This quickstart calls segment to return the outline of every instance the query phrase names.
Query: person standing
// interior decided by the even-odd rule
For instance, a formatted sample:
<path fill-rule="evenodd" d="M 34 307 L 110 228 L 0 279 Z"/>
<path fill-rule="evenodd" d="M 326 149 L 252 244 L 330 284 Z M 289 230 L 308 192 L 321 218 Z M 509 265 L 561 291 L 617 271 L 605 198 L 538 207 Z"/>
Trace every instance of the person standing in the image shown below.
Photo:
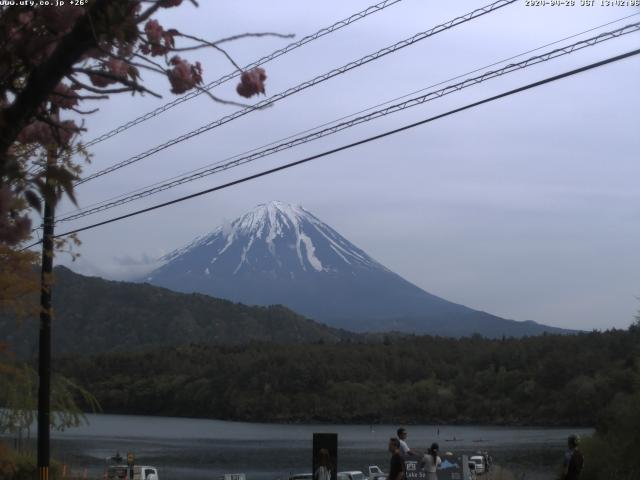
<path fill-rule="evenodd" d="M 406 444 L 406 439 L 408 435 L 407 430 L 401 427 L 397 431 L 397 438 L 399 442 L 401 453 L 404 458 L 411 457 L 417 457 L 418 453 L 411 450 L 407 443 Z"/>
<path fill-rule="evenodd" d="M 331 468 L 330 455 L 328 449 L 323 448 L 318 451 L 318 466 L 314 474 L 314 480 L 331 480 Z"/>
<path fill-rule="evenodd" d="M 439 447 L 438 443 L 433 442 L 427 453 L 423 456 L 421 464 L 423 469 L 426 473 L 426 480 L 437 480 L 437 470 L 442 461 L 438 455 Z"/>
<path fill-rule="evenodd" d="M 388 480 L 402 480 L 404 476 L 404 460 L 400 447 L 400 442 L 398 438 L 390 438 L 388 448 L 388 450 L 391 454 L 389 473 L 387 479 Z"/>
<path fill-rule="evenodd" d="M 576 434 L 571 434 L 568 438 L 568 449 L 565 455 L 564 459 L 562 480 L 578 480 L 583 467 L 584 459 L 582 454 L 579 449 L 580 437 Z"/>

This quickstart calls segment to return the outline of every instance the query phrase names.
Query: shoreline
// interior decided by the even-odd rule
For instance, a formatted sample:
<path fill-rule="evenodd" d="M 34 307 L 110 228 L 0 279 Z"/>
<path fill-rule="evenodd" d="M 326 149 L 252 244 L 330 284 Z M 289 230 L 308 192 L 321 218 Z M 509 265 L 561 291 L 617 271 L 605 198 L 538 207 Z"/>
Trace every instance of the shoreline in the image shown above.
<path fill-rule="evenodd" d="M 243 424 L 255 424 L 289 426 L 313 425 L 324 426 L 334 425 L 339 426 L 372 426 L 376 427 L 395 426 L 431 426 L 435 428 L 445 426 L 489 428 L 496 427 L 504 428 L 533 429 L 541 428 L 546 429 L 595 429 L 595 425 L 567 423 L 535 423 L 502 421 L 498 422 L 476 422 L 472 420 L 444 421 L 414 420 L 398 417 L 391 417 L 382 419 L 375 422 L 348 419 L 344 420 L 336 419 L 325 420 L 309 419 L 291 419 L 287 420 L 275 419 L 253 419 L 182 416 L 175 414 L 159 414 L 130 411 L 114 412 L 115 411 L 103 412 L 82 412 L 86 416 L 95 415 L 141 417 L 223 422 Z"/>

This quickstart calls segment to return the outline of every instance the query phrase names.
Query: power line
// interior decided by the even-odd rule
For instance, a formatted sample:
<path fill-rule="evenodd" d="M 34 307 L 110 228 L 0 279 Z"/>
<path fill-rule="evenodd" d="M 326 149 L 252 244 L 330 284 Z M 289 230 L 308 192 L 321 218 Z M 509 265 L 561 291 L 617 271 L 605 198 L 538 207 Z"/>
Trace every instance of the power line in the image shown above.
<path fill-rule="evenodd" d="M 426 31 L 418 33 L 413 36 L 351 62 L 343 66 L 330 71 L 266 99 L 182 135 L 95 173 L 76 182 L 79 185 L 130 165 L 179 143 L 183 142 L 212 129 L 220 126 L 256 110 L 270 106 L 279 101 L 301 91 L 316 85 L 392 53 L 456 26 L 467 22 L 515 2 L 519 0 L 498 0 L 493 3 L 434 27 Z"/>
<path fill-rule="evenodd" d="M 207 176 L 212 175 L 303 144 L 376 119 L 419 105 L 491 79 L 566 55 L 582 49 L 591 46 L 631 33 L 640 31 L 640 23 L 636 23 L 580 41 L 522 61 L 517 63 L 507 65 L 500 69 L 487 72 L 483 74 L 426 94 L 406 100 L 402 102 L 332 126 L 255 152 L 244 156 L 236 156 L 226 163 L 220 162 L 213 167 L 199 170 L 195 173 L 191 173 L 154 186 L 111 202 L 107 202 L 92 208 L 88 208 L 76 213 L 61 217 L 58 222 L 70 221 L 113 208 Z"/>
<path fill-rule="evenodd" d="M 402 1 L 403 0 L 384 0 L 337 22 L 314 33 L 306 36 L 301 39 L 258 59 L 247 65 L 242 69 L 245 71 L 267 63 L 298 48 L 352 24 L 368 16 L 383 10 Z M 176 106 L 200 95 L 240 75 L 237 69 L 205 85 L 199 89 L 193 90 L 159 107 L 127 122 L 103 134 L 88 141 L 81 146 L 85 148 L 95 145 L 165 112 Z M 38 165 L 32 165 L 26 172 L 31 173 L 37 169 Z"/>
<path fill-rule="evenodd" d="M 402 132 L 455 114 L 503 98 L 575 75 L 640 54 L 640 48 L 619 55 L 550 77 L 502 93 L 449 111 L 429 118 L 345 145 L 274 168 L 192 194 L 116 217 L 56 235 L 55 238 L 63 237 L 102 226 L 178 203 L 265 176 L 324 157 Z M 30 248 L 41 242 L 35 242 L 22 250 Z"/>
<path fill-rule="evenodd" d="M 242 156 L 246 155 L 291 139 L 296 137 L 336 123 L 408 97 L 427 90 L 484 70 L 542 49 L 622 21 L 632 17 L 640 15 L 639 12 L 588 29 L 509 57 L 478 68 L 420 89 L 386 101 L 353 113 L 288 136 L 249 150 L 233 156 L 184 173 L 149 185 L 138 188 L 132 191 L 109 198 L 86 206 L 61 215 L 62 220 L 67 216 L 122 199 L 143 191 L 184 177 L 185 176 L 202 172 L 212 167 Z"/>
<path fill-rule="evenodd" d="M 271 53 L 245 66 L 243 70 L 249 70 L 258 66 L 263 65 L 304 45 L 356 22 L 372 14 L 382 11 L 388 7 L 398 3 L 403 0 L 386 0 L 367 8 L 318 31 Z M 162 106 L 157 108 L 91 140 L 84 144 L 85 147 L 89 147 L 101 142 L 118 134 L 136 125 L 165 112 L 176 106 L 200 95 L 240 75 L 239 71 L 235 70 L 207 84 L 200 90 L 193 90 L 186 94 L 173 100 Z"/>

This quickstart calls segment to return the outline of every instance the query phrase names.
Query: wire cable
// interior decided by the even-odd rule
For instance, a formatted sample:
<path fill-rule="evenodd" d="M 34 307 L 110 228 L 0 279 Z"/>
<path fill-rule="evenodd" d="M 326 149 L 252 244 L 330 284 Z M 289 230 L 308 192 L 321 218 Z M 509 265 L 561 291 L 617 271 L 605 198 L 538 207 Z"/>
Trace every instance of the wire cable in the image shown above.
<path fill-rule="evenodd" d="M 205 170 L 228 161 L 292 139 L 296 137 L 336 123 L 403 99 L 421 92 L 487 69 L 506 62 L 557 44 L 562 42 L 639 15 L 639 12 L 588 29 L 526 51 L 475 69 L 417 90 L 358 111 L 307 129 L 238 154 L 209 164 L 146 186 L 93 203 L 81 208 L 77 208 L 61 215 L 62 220 L 67 216 L 128 197 L 140 192 L 189 175 L 201 172 Z"/>
<path fill-rule="evenodd" d="M 63 216 L 55 223 L 71 221 L 125 204 L 192 181 L 252 162 L 260 158 L 334 134 L 338 132 L 412 107 L 417 106 L 482 82 L 539 64 L 624 35 L 640 31 L 640 23 L 636 23 L 580 41 L 522 61 L 517 63 L 507 65 L 500 69 L 487 72 L 483 74 L 426 94 L 406 100 L 402 102 L 335 125 L 255 152 L 244 156 L 235 156 L 229 161 L 223 160 L 212 167 L 200 170 L 154 186 L 111 202 L 107 202 L 92 208 L 87 208 L 76 213 Z"/>
<path fill-rule="evenodd" d="M 254 111 L 270 106 L 281 100 L 306 89 L 317 85 L 344 73 L 407 47 L 432 36 L 516 2 L 517 0 L 498 0 L 490 4 L 458 17 L 389 46 L 321 75 L 243 109 L 237 111 L 166 142 L 97 172 L 77 181 L 75 185 L 80 185 L 94 179 L 110 173 L 140 161 L 163 150 L 227 123 Z"/>
<path fill-rule="evenodd" d="M 245 71 L 267 63 L 294 50 L 354 23 L 368 16 L 381 11 L 403 0 L 384 0 L 350 16 L 338 21 L 331 25 L 306 36 L 301 39 L 258 59 L 247 65 L 242 69 Z M 129 121 L 103 134 L 88 141 L 81 145 L 85 148 L 95 145 L 165 112 L 222 84 L 239 76 L 239 70 L 235 70 L 205 85 L 198 90 L 192 90 L 186 94 Z M 32 175 L 37 169 L 38 165 L 33 165 L 26 171 Z"/>
<path fill-rule="evenodd" d="M 381 11 L 403 0 L 386 0 L 367 8 L 318 31 L 271 53 L 245 66 L 244 71 L 260 66 L 324 36 L 334 32 L 354 23 L 370 15 Z M 83 147 L 89 147 L 97 144 L 149 119 L 165 112 L 176 106 L 200 95 L 240 75 L 239 71 L 235 70 L 205 85 L 199 90 L 194 90 L 126 123 L 119 126 L 85 143 Z"/>
<path fill-rule="evenodd" d="M 67 236 L 92 229 L 149 212 L 201 196 L 284 170 L 321 158 L 365 144 L 447 117 L 500 99 L 600 67 L 640 54 L 640 48 L 596 62 L 504 92 L 428 118 L 351 143 L 314 155 L 239 179 L 166 202 L 142 209 L 133 212 L 62 233 L 54 236 L 56 238 Z M 30 248 L 41 242 L 36 242 L 22 249 L 23 250 Z"/>

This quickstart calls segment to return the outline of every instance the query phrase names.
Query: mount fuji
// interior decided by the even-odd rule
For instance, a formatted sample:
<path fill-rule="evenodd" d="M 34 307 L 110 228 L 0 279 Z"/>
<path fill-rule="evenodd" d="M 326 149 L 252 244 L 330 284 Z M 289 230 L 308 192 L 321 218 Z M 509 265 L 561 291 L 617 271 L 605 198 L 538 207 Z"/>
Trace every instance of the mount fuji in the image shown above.
<path fill-rule="evenodd" d="M 385 267 L 302 207 L 275 201 L 261 205 L 226 225 L 163 257 L 161 266 L 149 274 L 143 281 L 176 291 L 189 293 L 196 292 L 253 305 L 282 304 L 308 317 L 333 326 L 360 332 L 396 331 L 410 333 L 425 333 L 446 336 L 463 336 L 479 333 L 487 337 L 535 335 L 544 332 L 560 332 L 564 330 L 538 324 L 531 321 L 521 322 L 504 319 L 451 302 L 424 291 Z"/>

